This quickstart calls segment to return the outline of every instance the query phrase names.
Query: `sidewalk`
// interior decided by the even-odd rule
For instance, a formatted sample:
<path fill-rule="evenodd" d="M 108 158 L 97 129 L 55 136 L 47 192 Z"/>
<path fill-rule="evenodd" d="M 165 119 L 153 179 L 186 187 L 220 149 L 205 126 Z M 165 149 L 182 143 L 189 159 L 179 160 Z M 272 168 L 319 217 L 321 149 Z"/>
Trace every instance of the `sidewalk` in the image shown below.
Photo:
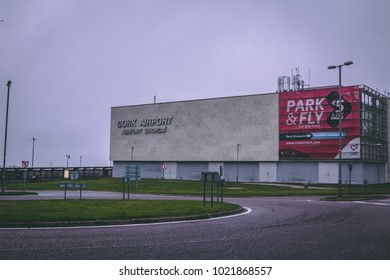
<path fill-rule="evenodd" d="M 0 195 L 0 200 L 55 200 L 64 199 L 65 195 L 63 190 L 51 190 L 47 191 L 34 191 L 38 195 Z M 140 194 L 136 194 L 130 193 L 129 197 L 132 201 L 134 199 L 157 200 L 180 200 L 201 199 L 200 197 L 192 196 L 181 196 L 159 195 Z M 82 191 L 82 199 L 123 199 L 123 193 L 119 192 L 95 191 Z M 67 200 L 76 200 L 80 199 L 80 190 L 67 190 L 66 196 Z M 127 193 L 125 193 L 125 200 L 127 200 Z"/>
<path fill-rule="evenodd" d="M 293 188 L 298 189 L 302 189 L 304 188 L 304 184 L 294 184 L 272 183 L 261 183 L 264 184 L 274 186 L 281 186 Z M 331 188 L 320 187 L 310 186 L 312 185 L 308 184 L 308 188 L 312 189 L 327 190 Z M 251 184 L 255 185 L 260 183 L 242 183 L 245 184 Z"/>

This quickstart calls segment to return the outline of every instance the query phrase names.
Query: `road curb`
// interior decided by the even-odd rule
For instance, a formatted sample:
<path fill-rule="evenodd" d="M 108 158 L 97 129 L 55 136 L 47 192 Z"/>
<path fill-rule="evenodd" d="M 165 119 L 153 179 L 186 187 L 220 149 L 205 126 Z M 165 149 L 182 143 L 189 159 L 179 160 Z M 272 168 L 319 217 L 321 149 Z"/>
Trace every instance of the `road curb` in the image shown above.
<path fill-rule="evenodd" d="M 64 228 L 64 229 L 74 227 L 87 227 L 110 226 L 132 225 L 139 224 L 141 225 L 144 224 L 163 223 L 183 221 L 204 220 L 221 217 L 226 217 L 239 214 L 245 212 L 245 209 L 240 205 L 240 209 L 236 210 L 217 213 L 204 214 L 179 217 L 150 218 L 140 219 L 112 220 L 88 221 L 80 221 L 58 222 L 38 222 L 30 223 L 26 222 L 14 223 L 11 222 L 0 224 L 0 230 L 5 229 L 27 229 L 50 228 L 55 228 L 59 229 Z"/>

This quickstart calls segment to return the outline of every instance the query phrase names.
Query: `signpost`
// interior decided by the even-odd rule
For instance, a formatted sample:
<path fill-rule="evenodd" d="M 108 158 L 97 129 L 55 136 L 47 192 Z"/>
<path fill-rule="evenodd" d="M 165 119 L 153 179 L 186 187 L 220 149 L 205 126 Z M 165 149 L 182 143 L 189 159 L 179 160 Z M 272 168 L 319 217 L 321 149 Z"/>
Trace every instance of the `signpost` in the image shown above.
<path fill-rule="evenodd" d="M 223 203 L 223 193 L 224 181 L 225 180 L 221 179 L 222 173 L 214 172 L 202 172 L 201 175 L 201 179 L 203 182 L 203 206 L 206 207 L 206 183 L 209 182 L 211 183 L 211 207 L 213 207 L 214 201 L 214 184 L 217 183 L 217 202 L 220 202 L 219 197 L 221 197 L 221 203 Z M 221 193 L 219 190 L 220 186 L 221 188 Z"/>
<path fill-rule="evenodd" d="M 164 162 L 161 166 L 163 176 L 162 174 L 162 188 L 164 192 L 165 190 L 164 186 L 165 176 L 165 170 L 168 168 L 168 164 Z"/>
<path fill-rule="evenodd" d="M 60 188 L 64 188 L 64 200 L 68 199 L 67 198 L 67 189 L 70 188 L 75 189 L 79 189 L 80 193 L 81 194 L 79 196 L 81 201 L 82 197 L 82 189 L 86 187 L 86 185 L 82 183 L 73 181 L 69 181 L 65 182 L 61 182 L 60 184 Z"/>
<path fill-rule="evenodd" d="M 69 179 L 69 178 L 71 179 L 65 182 L 61 182 L 60 185 L 61 188 L 64 188 L 64 200 L 68 199 L 67 198 L 67 190 L 68 188 L 75 189 L 79 189 L 80 191 L 80 201 L 82 198 L 82 189 L 86 187 L 86 185 L 77 181 L 79 178 L 79 172 L 77 171 L 73 171 L 69 173 L 69 171 L 67 168 L 64 173 L 64 177 L 65 179 Z"/>
<path fill-rule="evenodd" d="M 127 197 L 128 201 L 130 197 L 130 183 L 131 181 L 135 181 L 136 189 L 138 189 L 138 181 L 140 180 L 141 176 L 141 170 L 139 165 L 135 164 L 127 164 L 125 168 L 125 175 L 126 176 L 122 177 L 123 191 L 123 201 L 125 198 L 125 183 L 127 183 Z"/>
<path fill-rule="evenodd" d="M 27 169 L 29 165 L 29 161 L 22 161 L 22 166 L 24 169 L 24 193 L 26 190 L 26 183 L 27 177 L 26 179 L 27 175 L 26 177 L 27 173 Z"/>
<path fill-rule="evenodd" d="M 168 164 L 166 163 L 162 163 L 161 167 L 163 171 L 164 169 L 164 171 L 168 168 Z"/>

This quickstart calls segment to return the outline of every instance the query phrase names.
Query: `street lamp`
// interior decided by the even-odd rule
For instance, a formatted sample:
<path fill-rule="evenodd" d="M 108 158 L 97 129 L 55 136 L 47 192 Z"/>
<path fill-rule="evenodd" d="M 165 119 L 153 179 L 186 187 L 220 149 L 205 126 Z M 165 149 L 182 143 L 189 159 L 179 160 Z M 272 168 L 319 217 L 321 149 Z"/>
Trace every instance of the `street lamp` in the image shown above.
<path fill-rule="evenodd" d="M 237 151 L 236 166 L 236 182 L 238 182 L 238 176 L 239 178 L 238 173 L 238 166 L 239 156 L 239 152 L 240 144 L 237 144 Z"/>
<path fill-rule="evenodd" d="M 66 155 L 67 161 L 67 167 L 68 169 L 68 164 L 70 157 L 70 155 Z"/>
<path fill-rule="evenodd" d="M 134 147 L 131 147 L 131 161 L 133 161 L 133 157 Z"/>
<path fill-rule="evenodd" d="M 35 141 L 39 140 L 38 139 L 34 137 L 33 138 L 29 139 L 33 141 L 32 150 L 32 167 L 34 167 L 34 151 Z"/>
<path fill-rule="evenodd" d="M 12 83 L 12 82 L 10 79 L 7 83 L 8 90 L 7 91 L 7 97 L 6 116 L 5 132 L 4 149 L 3 165 L 2 180 L 2 193 L 4 193 L 5 189 L 4 184 L 5 186 L 5 173 L 6 157 L 6 153 L 7 137 L 8 119 L 9 101 L 10 87 Z"/>
<path fill-rule="evenodd" d="M 342 195 L 342 187 L 341 189 L 342 181 L 342 172 L 341 168 L 342 156 L 341 151 L 342 153 L 342 120 L 343 116 L 342 107 L 342 96 L 341 75 L 341 68 L 344 66 L 348 66 L 353 64 L 353 62 L 352 61 L 348 61 L 340 65 L 334 65 L 328 66 L 328 69 L 334 69 L 338 68 L 339 70 L 339 92 L 338 109 L 339 129 L 339 151 L 338 172 L 338 185 L 339 197 L 343 196 Z"/>

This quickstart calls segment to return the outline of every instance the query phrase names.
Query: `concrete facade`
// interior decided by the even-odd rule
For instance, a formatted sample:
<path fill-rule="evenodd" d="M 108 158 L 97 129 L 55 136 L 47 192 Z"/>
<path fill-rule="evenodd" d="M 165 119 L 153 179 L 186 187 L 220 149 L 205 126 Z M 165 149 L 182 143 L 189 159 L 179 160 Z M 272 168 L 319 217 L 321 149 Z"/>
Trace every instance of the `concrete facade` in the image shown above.
<path fill-rule="evenodd" d="M 274 94 L 257 95 L 165 103 L 119 107 L 112 108 L 111 117 L 110 161 L 117 161 L 166 161 L 170 162 L 187 161 L 216 162 L 237 161 L 237 144 L 239 144 L 239 161 L 278 161 L 278 95 Z"/>

